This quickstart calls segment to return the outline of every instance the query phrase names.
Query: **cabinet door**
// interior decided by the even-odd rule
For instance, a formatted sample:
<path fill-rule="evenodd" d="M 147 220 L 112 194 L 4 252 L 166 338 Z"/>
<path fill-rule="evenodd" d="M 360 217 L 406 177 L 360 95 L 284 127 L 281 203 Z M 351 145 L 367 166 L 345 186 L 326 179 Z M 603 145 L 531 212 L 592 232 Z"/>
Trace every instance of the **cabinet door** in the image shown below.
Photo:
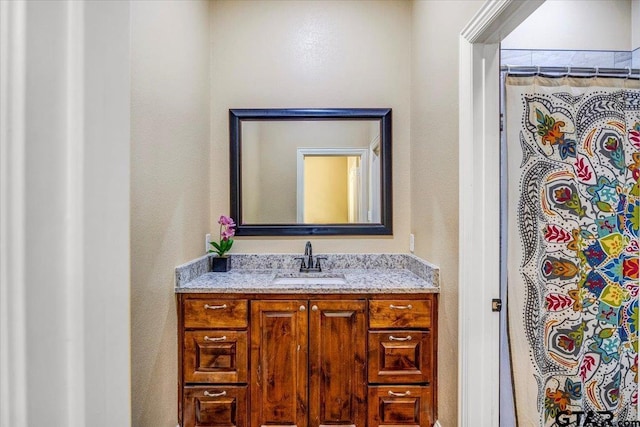
<path fill-rule="evenodd" d="M 365 375 L 366 347 L 366 302 L 355 300 L 338 300 L 310 301 L 309 347 L 310 365 L 310 397 L 309 406 L 311 427 L 317 427 L 323 425 L 364 427 L 366 423 L 366 400 L 367 388 Z"/>
<path fill-rule="evenodd" d="M 251 427 L 270 426 L 292 426 L 307 427 L 308 345 L 307 337 L 308 329 L 307 301 L 302 300 L 298 301 L 251 301 Z"/>

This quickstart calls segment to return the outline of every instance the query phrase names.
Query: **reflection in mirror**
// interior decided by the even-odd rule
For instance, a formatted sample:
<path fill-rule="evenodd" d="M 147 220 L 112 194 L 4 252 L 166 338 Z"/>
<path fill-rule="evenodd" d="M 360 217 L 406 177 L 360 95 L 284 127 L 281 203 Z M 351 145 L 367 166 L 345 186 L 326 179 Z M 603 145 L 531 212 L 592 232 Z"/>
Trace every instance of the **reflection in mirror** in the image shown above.
<path fill-rule="evenodd" d="M 272 223 L 297 223 L 318 224 L 379 222 L 379 212 L 373 213 L 368 205 L 370 196 L 379 205 L 380 194 L 369 192 L 368 156 L 379 140 L 380 120 L 356 121 L 305 121 L 246 121 L 242 123 L 242 141 L 241 149 L 244 154 L 242 169 L 243 192 L 242 197 L 242 220 L 249 224 Z M 376 217 L 375 221 L 367 220 Z"/>
<path fill-rule="evenodd" d="M 329 110 L 230 110 L 231 158 L 231 209 L 238 222 L 237 235 L 391 234 L 391 184 L 390 167 L 391 111 L 387 109 L 333 109 Z"/>
<path fill-rule="evenodd" d="M 312 224 L 356 223 L 379 222 L 379 212 L 373 212 L 373 204 L 370 200 L 368 166 L 368 149 L 298 149 L 297 178 L 297 222 Z M 379 201 L 379 194 L 375 194 L 375 198 Z"/>

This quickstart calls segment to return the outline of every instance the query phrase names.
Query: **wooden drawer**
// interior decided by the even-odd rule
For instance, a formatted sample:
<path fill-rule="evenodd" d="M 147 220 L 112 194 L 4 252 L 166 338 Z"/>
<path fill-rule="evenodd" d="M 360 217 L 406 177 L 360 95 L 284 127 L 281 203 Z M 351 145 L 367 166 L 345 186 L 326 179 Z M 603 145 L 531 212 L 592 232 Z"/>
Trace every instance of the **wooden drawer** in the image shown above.
<path fill-rule="evenodd" d="M 430 386 L 421 387 L 411 386 L 373 386 L 369 388 L 368 399 L 368 427 L 387 426 L 393 426 L 430 427 L 433 422 L 433 411 L 432 390 Z"/>
<path fill-rule="evenodd" d="M 247 386 L 238 387 L 232 386 L 213 386 L 209 387 L 184 387 L 184 414 L 183 427 L 249 427 L 247 416 L 249 412 L 247 396 Z"/>
<path fill-rule="evenodd" d="M 373 300 L 369 301 L 369 316 L 370 328 L 431 328 L 432 301 L 430 300 Z"/>
<path fill-rule="evenodd" d="M 184 338 L 184 357 L 183 362 L 185 383 L 246 383 L 248 379 L 248 340 L 246 331 L 212 330 L 206 331 L 186 331 Z"/>
<path fill-rule="evenodd" d="M 184 328 L 243 328 L 247 327 L 248 304 L 247 300 L 200 299 L 199 299 L 186 299 L 184 302 Z"/>
<path fill-rule="evenodd" d="M 432 379 L 432 340 L 430 331 L 400 330 L 393 331 L 371 331 L 368 335 L 369 352 L 368 357 L 368 382 L 373 383 L 430 383 Z"/>

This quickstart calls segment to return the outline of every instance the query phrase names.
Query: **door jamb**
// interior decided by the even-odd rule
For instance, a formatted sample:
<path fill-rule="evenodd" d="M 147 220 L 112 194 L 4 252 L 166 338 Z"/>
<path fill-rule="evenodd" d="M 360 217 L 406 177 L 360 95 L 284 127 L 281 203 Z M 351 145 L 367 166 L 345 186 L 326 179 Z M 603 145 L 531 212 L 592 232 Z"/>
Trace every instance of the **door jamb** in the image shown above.
<path fill-rule="evenodd" d="M 460 34 L 459 133 L 459 316 L 458 426 L 499 426 L 499 314 L 491 312 L 491 299 L 499 297 L 500 264 L 499 221 L 500 204 L 499 157 L 499 42 L 529 16 L 544 0 L 519 1 L 515 0 L 488 0 Z"/>

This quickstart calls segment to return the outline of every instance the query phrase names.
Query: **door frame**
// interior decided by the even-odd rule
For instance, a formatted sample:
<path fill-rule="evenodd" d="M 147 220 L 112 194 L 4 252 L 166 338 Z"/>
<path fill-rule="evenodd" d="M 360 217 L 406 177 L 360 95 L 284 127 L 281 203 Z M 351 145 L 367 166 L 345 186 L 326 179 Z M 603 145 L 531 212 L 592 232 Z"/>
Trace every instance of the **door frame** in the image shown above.
<path fill-rule="evenodd" d="M 488 0 L 462 31 L 460 36 L 459 105 L 459 299 L 458 427 L 499 426 L 499 314 L 491 311 L 491 299 L 500 297 L 500 180 L 499 69 L 500 41 L 528 17 L 545 0 Z"/>
<path fill-rule="evenodd" d="M 380 209 L 381 201 L 378 195 L 381 194 L 381 172 L 380 155 L 380 137 L 378 134 L 371 142 L 369 145 L 368 160 L 368 198 L 366 218 L 366 222 L 379 222 L 381 214 Z M 373 165 L 377 158 L 379 164 Z"/>

